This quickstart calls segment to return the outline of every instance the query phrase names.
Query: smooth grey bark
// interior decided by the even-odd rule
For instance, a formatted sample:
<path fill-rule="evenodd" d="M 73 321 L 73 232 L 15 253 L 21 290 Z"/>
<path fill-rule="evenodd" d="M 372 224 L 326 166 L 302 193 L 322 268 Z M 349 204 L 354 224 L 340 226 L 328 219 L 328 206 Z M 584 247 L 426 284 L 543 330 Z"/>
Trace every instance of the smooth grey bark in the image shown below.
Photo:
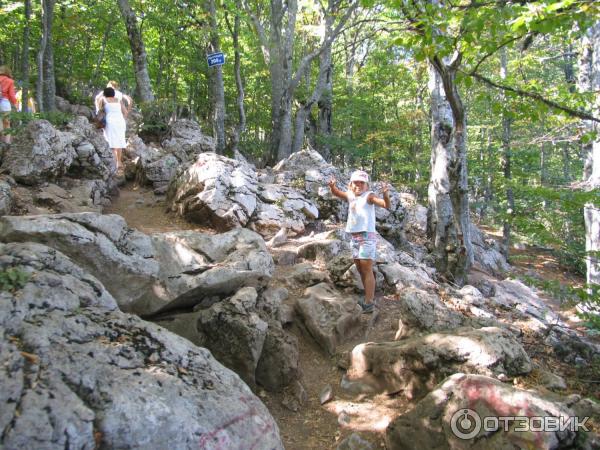
<path fill-rule="evenodd" d="M 154 95 L 152 91 L 151 83 L 148 70 L 147 57 L 141 32 L 137 24 L 137 18 L 128 1 L 129 0 L 118 0 L 118 5 L 122 16 L 124 20 L 134 63 L 134 71 L 136 82 L 136 96 L 139 102 L 144 103 L 154 101 Z"/>
<path fill-rule="evenodd" d="M 505 108 L 502 113 L 502 166 L 504 179 L 506 187 L 506 197 L 507 203 L 506 218 L 503 222 L 503 235 L 501 248 L 501 252 L 508 261 L 509 257 L 511 231 L 511 226 L 514 215 L 514 194 L 511 185 L 512 181 L 511 158 L 512 160 L 511 139 L 511 120 Z M 507 78 L 508 63 L 507 59 L 506 48 L 502 47 L 500 50 L 500 76 L 503 81 Z M 503 92 L 502 97 L 505 103 L 506 98 Z"/>
<path fill-rule="evenodd" d="M 311 95 L 297 111 L 296 114 L 294 137 L 291 153 L 301 151 L 304 140 L 305 125 L 312 108 L 321 98 L 327 84 L 327 79 L 330 75 L 331 67 L 331 43 L 325 47 L 320 56 L 319 75 Z M 330 29 L 332 24 L 332 19 L 329 14 L 326 18 L 326 30 Z"/>
<path fill-rule="evenodd" d="M 318 104 L 317 136 L 321 137 L 317 148 L 318 152 L 322 155 L 325 160 L 330 161 L 331 159 L 331 148 L 329 141 L 333 134 L 333 68 L 330 63 L 328 69 L 326 72 L 325 85 Z"/>
<path fill-rule="evenodd" d="M 456 52 L 448 62 L 443 61 L 438 57 L 430 58 L 430 85 L 432 122 L 431 127 L 431 177 L 428 189 L 429 208 L 428 213 L 428 234 L 431 240 L 434 263 L 440 275 L 460 286 L 467 282 L 467 274 L 473 262 L 473 251 L 470 236 L 470 224 L 468 204 L 466 155 L 466 119 L 463 105 L 455 83 L 455 76 L 461 61 L 461 54 Z"/>
<path fill-rule="evenodd" d="M 358 5 L 355 0 L 347 7 L 346 11 L 339 19 L 335 28 L 324 39 L 319 48 L 303 57 L 294 72 L 293 65 L 293 46 L 298 5 L 296 0 L 286 0 L 285 5 L 279 0 L 271 0 L 268 27 L 268 31 L 245 0 L 243 6 L 251 20 L 260 41 L 263 55 L 270 71 L 271 91 L 271 107 L 272 129 L 268 162 L 273 163 L 285 158 L 291 154 L 293 125 L 292 116 L 292 109 L 294 94 L 299 84 L 301 79 L 309 68 L 313 60 L 321 54 L 327 46 L 332 44 L 346 22 Z M 335 4 L 335 10 L 323 11 L 326 16 L 337 12 L 339 2 Z"/>
<path fill-rule="evenodd" d="M 240 31 L 240 15 L 236 10 L 233 27 L 231 25 L 226 14 L 226 22 L 232 37 L 234 52 L 234 73 L 237 93 L 236 102 L 238 113 L 238 123 L 234 130 L 232 135 L 231 146 L 232 150 L 239 150 L 239 143 L 242 136 L 246 129 L 246 116 L 244 102 L 245 93 L 241 73 L 241 63 L 239 37 Z"/>
<path fill-rule="evenodd" d="M 592 285 L 600 286 L 600 208 L 599 208 L 590 203 L 585 205 L 584 212 L 584 216 L 586 231 L 586 280 L 589 287 L 588 293 L 592 294 Z"/>
<path fill-rule="evenodd" d="M 212 107 L 213 113 L 213 123 L 214 135 L 216 138 L 216 153 L 222 155 L 225 153 L 225 100 L 223 78 L 223 69 L 222 65 L 217 65 L 209 69 L 212 79 L 212 94 L 211 98 L 213 103 Z M 208 0 L 208 7 L 210 31 L 209 53 L 215 53 L 220 52 L 220 43 L 215 0 Z"/>
<path fill-rule="evenodd" d="M 30 29 L 31 7 L 31 0 L 24 0 L 24 19 L 23 40 L 23 44 L 21 66 L 21 70 L 23 82 L 21 99 L 22 111 L 25 112 L 29 112 L 29 100 L 30 94 L 29 92 L 30 84 L 29 80 L 30 76 L 30 66 L 29 62 L 30 54 L 29 50 L 30 42 Z"/>
<path fill-rule="evenodd" d="M 588 291 L 592 296 L 594 288 L 600 287 L 600 202 L 588 202 L 584 208 L 584 216 L 586 232 L 586 260 Z M 589 77 L 587 86 L 590 90 L 595 92 L 594 113 L 600 113 L 600 22 L 597 22 L 587 33 L 588 45 L 584 46 L 582 58 L 580 58 L 580 71 L 586 71 L 585 75 Z M 584 184 L 585 189 L 600 193 L 600 136 L 596 136 L 587 155 L 588 160 L 583 172 Z M 596 130 L 599 124 L 593 124 Z"/>
<path fill-rule="evenodd" d="M 593 77 L 593 67 L 594 55 L 593 48 L 594 34 L 598 33 L 597 29 L 600 25 L 596 24 L 587 31 L 582 38 L 578 64 L 579 69 L 578 74 L 577 85 L 578 91 L 583 93 L 591 91 L 594 82 Z M 591 176 L 592 168 L 592 155 L 593 143 L 591 142 L 582 142 L 581 147 L 581 155 L 584 163 L 582 177 L 582 181 L 586 181 Z M 583 120 L 583 127 L 585 132 L 591 132 L 594 128 L 594 122 L 589 120 Z"/>
<path fill-rule="evenodd" d="M 37 55 L 38 67 L 37 100 L 40 111 L 52 111 L 56 109 L 55 102 L 55 85 L 54 64 L 52 42 L 52 29 L 55 0 L 42 0 L 42 15 L 41 19 L 42 29 L 42 33 L 40 43 L 40 48 Z"/>

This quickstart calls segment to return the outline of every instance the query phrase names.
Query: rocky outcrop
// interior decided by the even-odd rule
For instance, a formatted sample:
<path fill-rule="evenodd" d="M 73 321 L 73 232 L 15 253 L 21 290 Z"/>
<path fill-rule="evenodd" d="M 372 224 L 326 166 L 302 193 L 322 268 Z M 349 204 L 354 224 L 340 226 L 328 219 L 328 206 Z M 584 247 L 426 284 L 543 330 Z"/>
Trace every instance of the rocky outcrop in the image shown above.
<path fill-rule="evenodd" d="M 77 157 L 77 153 L 72 144 L 74 138 L 73 134 L 58 131 L 47 120 L 35 120 L 28 123 L 24 130 L 15 136 L 12 144 L 6 152 L 3 159 L 2 169 L 14 178 L 17 182 L 29 185 L 33 185 L 50 179 L 54 179 L 64 176 L 73 162 Z"/>
<path fill-rule="evenodd" d="M 247 229 L 239 228 L 222 234 L 208 234 L 185 231 L 152 235 L 152 240 L 158 262 L 160 266 L 159 277 L 165 289 L 165 300 L 160 311 L 191 308 L 197 305 L 203 306 L 206 301 L 211 302 L 212 297 L 221 298 L 235 294 L 240 288 L 248 286 L 261 288 L 267 285 L 274 271 L 274 264 L 263 239 L 257 234 Z"/>
<path fill-rule="evenodd" d="M 360 330 L 360 320 L 361 310 L 355 298 L 345 296 L 326 283 L 320 283 L 305 290 L 302 298 L 297 300 L 295 308 L 304 325 L 310 334 L 326 353 L 333 355 L 338 345 L 346 341 Z"/>
<path fill-rule="evenodd" d="M 488 327 L 480 329 L 462 328 L 451 332 L 431 334 L 398 342 L 368 343 L 359 345 L 352 350 L 351 363 L 347 373 L 347 378 L 370 386 L 374 391 L 392 393 L 400 392 L 408 398 L 413 400 L 421 397 L 432 390 L 434 386 L 449 375 L 459 372 L 511 377 L 528 373 L 532 368 L 531 361 L 521 345 L 509 331 L 499 328 Z"/>
<path fill-rule="evenodd" d="M 220 362 L 240 375 L 246 383 L 253 387 L 258 383 L 269 391 L 278 391 L 298 378 L 298 344 L 296 338 L 283 330 L 280 323 L 266 318 L 257 307 L 258 292 L 252 287 L 244 287 L 231 297 L 218 301 L 211 305 L 190 313 L 176 313 L 160 316 L 156 322 L 199 346 L 208 348 Z"/>
<path fill-rule="evenodd" d="M 405 337 L 413 334 L 417 332 L 428 332 L 444 330 L 449 330 L 457 328 L 464 324 L 466 320 L 464 316 L 448 308 L 440 300 L 437 294 L 428 292 L 415 288 L 405 288 L 400 293 L 400 306 L 399 325 L 397 337 Z"/>
<path fill-rule="evenodd" d="M 283 448 L 276 423 L 262 403 L 235 374 L 218 363 L 207 350 L 200 348 L 158 326 L 117 310 L 115 301 L 99 281 L 75 265 L 59 251 L 38 244 L 0 244 L 0 271 L 17 270 L 19 281 L 9 290 L 0 292 L 0 424 L 3 431 L 0 446 L 8 450 L 28 448 L 145 448 L 149 449 L 186 448 Z"/>
<path fill-rule="evenodd" d="M 413 450 L 429 449 L 436 450 L 465 449 L 496 449 L 515 448 L 560 449 L 572 448 L 575 441 L 584 441 L 590 435 L 584 430 L 574 426 L 574 412 L 562 403 L 549 401 L 535 392 L 521 390 L 482 375 L 467 375 L 460 373 L 448 378 L 422 400 L 410 411 L 394 420 L 386 429 L 386 448 L 397 450 Z M 526 418 L 537 417 L 538 421 L 531 424 L 539 429 L 531 432 L 525 421 L 501 421 L 496 419 L 507 416 L 511 417 Z M 555 426 L 553 431 L 541 431 L 541 421 L 550 418 L 556 423 L 566 423 L 564 427 Z"/>
<path fill-rule="evenodd" d="M 123 219 L 116 215 L 102 215 L 91 213 L 63 214 L 43 216 L 5 216 L 0 219 L 0 242 L 35 242 L 47 245 L 66 254 L 84 269 L 93 275 L 106 285 L 123 310 L 133 312 L 144 313 L 161 302 L 156 292 L 162 292 L 158 278 L 159 265 L 154 256 L 154 250 L 149 237 L 129 228 Z"/>
<path fill-rule="evenodd" d="M 273 262 L 261 237 L 248 229 L 239 229 L 220 235 L 205 235 L 193 232 L 168 233 L 149 237 L 130 228 L 120 216 L 83 213 L 40 216 L 7 216 L 0 218 L 0 242 L 36 242 L 46 244 L 63 252 L 104 283 L 123 310 L 146 316 L 162 310 L 178 308 L 190 308 L 212 296 L 223 297 L 234 293 L 243 286 L 263 286 L 268 282 L 273 270 Z"/>
<path fill-rule="evenodd" d="M 221 231 L 247 225 L 250 218 L 254 213 L 257 205 L 256 193 L 257 185 L 256 174 L 250 167 L 240 162 L 211 153 L 199 155 L 195 162 L 184 171 L 171 183 L 167 195 L 167 199 L 171 209 L 190 221 L 212 226 Z"/>
<path fill-rule="evenodd" d="M 161 143 L 164 150 L 169 153 L 174 154 L 181 162 L 186 161 L 193 160 L 198 154 L 206 152 L 215 152 L 216 147 L 216 143 L 214 139 L 202 133 L 200 126 L 197 122 L 186 119 L 179 119 L 171 124 L 167 136 Z"/>

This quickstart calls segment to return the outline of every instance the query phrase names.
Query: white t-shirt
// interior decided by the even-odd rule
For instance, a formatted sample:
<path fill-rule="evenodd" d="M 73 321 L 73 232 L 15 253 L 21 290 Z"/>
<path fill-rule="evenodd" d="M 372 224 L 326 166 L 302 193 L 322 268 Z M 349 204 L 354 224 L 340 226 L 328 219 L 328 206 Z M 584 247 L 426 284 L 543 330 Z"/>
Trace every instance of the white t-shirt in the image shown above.
<path fill-rule="evenodd" d="M 347 191 L 347 196 L 349 204 L 348 219 L 347 218 L 346 232 L 352 233 L 361 232 L 375 232 L 375 205 L 368 202 L 368 198 L 372 191 L 367 191 L 356 197 L 352 191 Z"/>

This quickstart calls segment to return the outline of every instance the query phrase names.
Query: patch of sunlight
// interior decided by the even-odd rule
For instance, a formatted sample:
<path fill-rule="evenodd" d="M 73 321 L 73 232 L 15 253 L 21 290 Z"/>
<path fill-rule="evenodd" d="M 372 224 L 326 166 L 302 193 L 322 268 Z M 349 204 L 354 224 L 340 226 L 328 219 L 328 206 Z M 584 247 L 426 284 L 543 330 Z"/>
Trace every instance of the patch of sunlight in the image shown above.
<path fill-rule="evenodd" d="M 343 400 L 335 400 L 324 405 L 324 408 L 329 412 L 338 416 L 338 421 L 343 427 L 359 431 L 384 431 L 397 414 L 396 410 L 376 402 L 363 403 L 359 403 Z"/>
<path fill-rule="evenodd" d="M 174 375 L 168 372 L 167 372 L 165 368 L 160 366 L 149 366 L 144 368 L 145 371 L 149 373 L 155 378 L 165 380 L 170 379 L 174 377 Z"/>
<path fill-rule="evenodd" d="M 189 265 L 196 260 L 197 254 L 191 250 L 185 245 L 179 242 L 175 242 L 174 251 L 178 258 L 181 263 L 185 265 Z"/>

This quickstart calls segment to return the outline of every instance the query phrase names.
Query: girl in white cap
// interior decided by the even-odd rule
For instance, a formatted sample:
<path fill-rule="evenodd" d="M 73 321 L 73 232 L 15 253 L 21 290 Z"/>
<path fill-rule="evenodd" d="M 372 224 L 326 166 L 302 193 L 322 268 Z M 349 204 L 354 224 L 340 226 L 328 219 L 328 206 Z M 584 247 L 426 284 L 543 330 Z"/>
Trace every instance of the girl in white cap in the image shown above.
<path fill-rule="evenodd" d="M 373 272 L 373 262 L 376 258 L 375 206 L 383 207 L 389 209 L 391 205 L 389 194 L 389 187 L 387 183 L 382 183 L 383 199 L 376 196 L 374 192 L 368 190 L 369 177 L 365 171 L 357 170 L 352 173 L 348 191 L 342 191 L 336 187 L 336 179 L 332 177 L 328 184 L 333 195 L 349 202 L 349 209 L 346 227 L 345 231 L 351 234 L 352 255 L 364 287 L 365 301 L 359 303 L 365 313 L 371 313 L 374 307 L 375 279 Z"/>

